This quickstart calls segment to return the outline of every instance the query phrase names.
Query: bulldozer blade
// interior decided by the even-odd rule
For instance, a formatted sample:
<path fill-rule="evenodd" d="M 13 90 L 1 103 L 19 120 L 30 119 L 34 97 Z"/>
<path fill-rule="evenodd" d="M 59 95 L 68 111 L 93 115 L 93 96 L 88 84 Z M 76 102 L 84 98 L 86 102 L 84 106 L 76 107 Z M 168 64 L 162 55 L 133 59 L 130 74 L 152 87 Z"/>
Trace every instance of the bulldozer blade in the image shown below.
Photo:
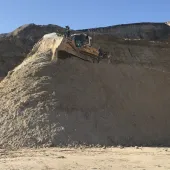
<path fill-rule="evenodd" d="M 92 47 L 88 47 L 84 46 L 79 48 L 75 46 L 73 42 L 69 39 L 67 38 L 63 38 L 62 42 L 61 43 L 58 47 L 57 52 L 58 50 L 58 57 L 59 57 L 61 52 L 66 53 L 70 55 L 74 56 L 86 61 L 93 62 L 94 64 L 95 60 L 98 60 L 98 54 L 96 50 Z"/>

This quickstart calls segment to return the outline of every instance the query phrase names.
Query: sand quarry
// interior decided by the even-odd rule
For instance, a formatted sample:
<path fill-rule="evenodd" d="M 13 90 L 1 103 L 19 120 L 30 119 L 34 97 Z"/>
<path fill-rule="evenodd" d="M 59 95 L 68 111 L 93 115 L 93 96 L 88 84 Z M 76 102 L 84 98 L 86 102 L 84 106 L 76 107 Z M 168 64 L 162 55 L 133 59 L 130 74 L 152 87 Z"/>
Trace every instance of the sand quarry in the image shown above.
<path fill-rule="evenodd" d="M 158 147 L 156 146 L 168 147 L 170 144 L 169 120 L 170 116 L 170 75 L 168 71 L 162 71 L 137 65 L 117 64 L 110 64 L 102 62 L 98 63 L 89 63 L 74 57 L 63 58 L 59 56 L 55 56 L 57 47 L 62 37 L 43 38 L 34 47 L 30 54 L 22 63 L 9 73 L 7 77 L 0 83 L 0 144 L 1 151 L 0 166 L 1 169 L 42 169 L 46 170 L 53 169 L 122 169 L 170 169 L 169 153 L 168 149 L 160 148 L 145 148 L 141 149 L 129 148 L 125 149 L 117 148 L 104 149 L 106 147 L 117 146 L 134 146 L 143 147 L 147 146 Z M 78 147 L 79 149 L 60 149 L 20 150 L 23 148 L 43 148 L 46 147 Z M 97 146 L 99 145 L 104 148 L 82 149 L 79 147 L 92 146 Z"/>

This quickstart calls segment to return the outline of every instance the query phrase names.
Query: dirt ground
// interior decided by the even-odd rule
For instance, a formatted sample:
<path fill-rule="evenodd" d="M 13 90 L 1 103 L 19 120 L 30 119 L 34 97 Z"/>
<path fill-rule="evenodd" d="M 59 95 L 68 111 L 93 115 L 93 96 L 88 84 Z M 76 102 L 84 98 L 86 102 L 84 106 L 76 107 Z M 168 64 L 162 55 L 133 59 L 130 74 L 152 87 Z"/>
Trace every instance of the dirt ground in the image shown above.
<path fill-rule="evenodd" d="M 170 169 L 170 148 L 105 148 L 107 149 L 101 148 L 80 148 L 76 149 L 64 148 L 52 148 L 48 149 L 26 149 L 14 151 L 10 151 L 0 150 L 0 170 L 74 170 L 113 170 L 130 170 L 134 169 L 139 170 L 165 170 Z"/>

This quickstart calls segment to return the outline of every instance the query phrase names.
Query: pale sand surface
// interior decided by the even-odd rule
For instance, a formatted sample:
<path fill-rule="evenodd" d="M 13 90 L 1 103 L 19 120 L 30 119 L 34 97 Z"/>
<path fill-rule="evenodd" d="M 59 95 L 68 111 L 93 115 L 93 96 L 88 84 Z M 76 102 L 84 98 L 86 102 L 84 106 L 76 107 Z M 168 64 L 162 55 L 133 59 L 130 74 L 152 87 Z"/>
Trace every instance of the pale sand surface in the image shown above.
<path fill-rule="evenodd" d="M 130 170 L 134 169 L 141 170 L 166 170 L 170 169 L 170 149 L 168 148 L 108 148 L 79 148 L 75 149 L 65 148 L 52 148 L 48 149 L 26 149 L 14 151 L 10 151 L 0 150 L 0 170 L 91 170 L 95 169 L 104 170 Z"/>

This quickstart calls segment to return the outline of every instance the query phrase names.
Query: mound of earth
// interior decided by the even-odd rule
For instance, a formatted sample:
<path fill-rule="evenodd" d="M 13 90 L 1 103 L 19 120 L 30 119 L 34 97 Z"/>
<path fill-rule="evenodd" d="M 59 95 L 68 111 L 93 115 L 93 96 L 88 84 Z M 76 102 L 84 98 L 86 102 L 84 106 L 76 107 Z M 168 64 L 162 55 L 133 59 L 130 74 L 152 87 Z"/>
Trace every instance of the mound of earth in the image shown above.
<path fill-rule="evenodd" d="M 170 76 L 169 72 L 145 68 L 139 65 L 117 64 L 108 64 L 104 61 L 97 64 L 87 62 L 75 57 L 66 58 L 64 59 L 59 56 L 57 61 L 52 61 L 52 53 L 60 39 L 54 44 L 54 38 L 40 40 L 37 49 L 17 67 L 0 83 L 0 133 L 0 148 L 36 147 L 66 145 L 71 145 L 73 146 L 78 144 L 97 145 L 97 144 L 110 146 L 115 145 L 136 145 L 155 146 L 162 145 L 166 146 L 170 145 L 169 118 L 170 106 Z"/>

